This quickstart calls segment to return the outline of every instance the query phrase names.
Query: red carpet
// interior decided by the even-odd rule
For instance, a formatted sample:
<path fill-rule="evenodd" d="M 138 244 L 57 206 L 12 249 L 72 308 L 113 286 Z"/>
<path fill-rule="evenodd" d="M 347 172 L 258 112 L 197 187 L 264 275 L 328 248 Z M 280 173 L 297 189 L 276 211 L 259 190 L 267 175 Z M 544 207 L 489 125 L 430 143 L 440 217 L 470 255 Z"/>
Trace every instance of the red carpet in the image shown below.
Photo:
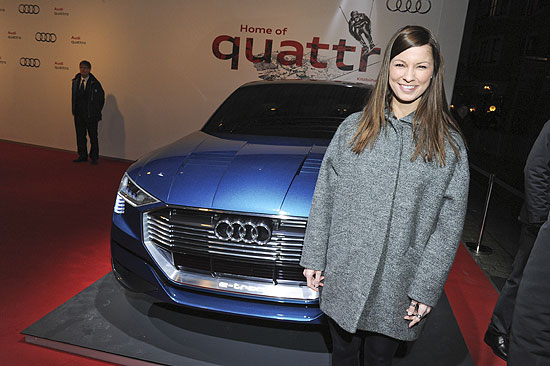
<path fill-rule="evenodd" d="M 98 166 L 82 163 L 76 164 L 71 161 L 77 154 L 0 141 L 0 191 L 3 195 L 1 202 L 0 241 L 2 252 L 0 267 L 3 294 L 0 304 L 2 327 L 0 331 L 0 365 L 97 365 L 105 363 L 25 343 L 21 331 L 96 281 L 110 271 L 109 242 L 110 224 L 115 195 L 121 177 L 129 163 L 101 159 Z M 445 289 L 450 302 L 475 364 L 483 366 L 506 365 L 481 341 L 498 294 L 465 249 L 461 246 Z"/>
<path fill-rule="evenodd" d="M 0 142 L 0 189 L 2 193 L 0 235 L 2 253 L 0 264 L 3 297 L 0 301 L 2 325 L 0 333 L 0 365 L 96 365 L 104 363 L 93 360 L 27 344 L 20 332 L 110 271 L 109 234 L 113 203 L 120 179 L 129 163 L 100 159 L 98 167 L 85 163 L 71 163 L 77 154 L 5 142 Z"/>
<path fill-rule="evenodd" d="M 445 291 L 475 365 L 484 366 L 506 366 L 505 362 L 493 354 L 491 349 L 482 340 L 490 320 L 494 306 L 498 298 L 497 292 L 482 271 L 477 265 L 464 245 L 460 245 L 456 258 L 445 286 Z"/>

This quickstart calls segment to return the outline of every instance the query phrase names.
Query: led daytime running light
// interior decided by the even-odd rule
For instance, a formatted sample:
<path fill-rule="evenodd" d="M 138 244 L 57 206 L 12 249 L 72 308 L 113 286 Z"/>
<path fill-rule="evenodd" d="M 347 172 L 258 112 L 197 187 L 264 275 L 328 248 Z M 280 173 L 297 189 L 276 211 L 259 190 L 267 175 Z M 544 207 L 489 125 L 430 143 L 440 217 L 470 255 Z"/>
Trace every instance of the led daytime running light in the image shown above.
<path fill-rule="evenodd" d="M 121 181 L 118 191 L 119 195 L 124 198 L 124 200 L 134 207 L 146 205 L 159 202 L 160 201 L 148 193 L 131 180 L 127 174 L 125 174 Z"/>

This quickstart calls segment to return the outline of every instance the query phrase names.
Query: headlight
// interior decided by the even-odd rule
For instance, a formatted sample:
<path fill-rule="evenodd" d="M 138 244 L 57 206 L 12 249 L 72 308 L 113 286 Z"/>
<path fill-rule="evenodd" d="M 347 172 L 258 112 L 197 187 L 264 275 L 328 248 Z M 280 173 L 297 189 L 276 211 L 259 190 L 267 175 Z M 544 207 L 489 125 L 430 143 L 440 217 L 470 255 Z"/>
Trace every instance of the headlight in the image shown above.
<path fill-rule="evenodd" d="M 118 188 L 117 197 L 115 204 L 114 211 L 119 214 L 124 213 L 124 201 L 135 207 L 161 202 L 141 188 L 129 178 L 129 176 L 125 173 Z"/>

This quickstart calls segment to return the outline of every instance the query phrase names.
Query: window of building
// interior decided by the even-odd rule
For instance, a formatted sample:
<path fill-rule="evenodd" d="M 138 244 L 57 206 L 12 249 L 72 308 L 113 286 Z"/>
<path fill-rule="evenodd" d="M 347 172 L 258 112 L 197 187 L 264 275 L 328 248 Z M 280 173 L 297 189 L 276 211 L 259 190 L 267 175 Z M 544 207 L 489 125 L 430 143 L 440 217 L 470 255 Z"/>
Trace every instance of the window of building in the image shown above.
<path fill-rule="evenodd" d="M 490 0 L 489 3 L 489 7 L 488 16 L 492 16 L 491 17 L 507 15 L 508 13 L 509 4 L 509 0 Z"/>
<path fill-rule="evenodd" d="M 494 63 L 499 61 L 500 59 L 501 52 L 502 48 L 502 38 L 494 38 L 491 47 L 491 51 L 490 55 L 489 62 Z"/>
<path fill-rule="evenodd" d="M 539 43 L 539 39 L 538 35 L 529 35 L 525 40 L 524 44 L 525 44 L 524 48 L 524 52 L 523 52 L 525 56 L 537 56 Z"/>
<path fill-rule="evenodd" d="M 481 40 L 477 60 L 482 63 L 494 63 L 499 62 L 502 48 L 502 38 L 492 38 Z"/>
<path fill-rule="evenodd" d="M 550 0 L 526 0 L 525 9 L 525 15 L 529 15 L 528 16 L 532 15 L 536 13 L 542 9 L 550 6 Z"/>

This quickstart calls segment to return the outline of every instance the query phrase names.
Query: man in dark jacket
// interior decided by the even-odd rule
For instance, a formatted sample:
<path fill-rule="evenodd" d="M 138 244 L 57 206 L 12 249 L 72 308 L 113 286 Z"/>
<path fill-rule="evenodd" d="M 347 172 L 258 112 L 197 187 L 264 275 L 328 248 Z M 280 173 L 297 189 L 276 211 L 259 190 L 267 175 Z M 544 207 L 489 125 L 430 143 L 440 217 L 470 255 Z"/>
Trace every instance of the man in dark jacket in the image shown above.
<path fill-rule="evenodd" d="M 541 227 L 530 256 L 525 268 L 522 280 L 518 291 L 516 305 L 513 316 L 510 338 L 510 346 L 508 360 L 508 366 L 539 365 L 550 365 L 550 286 L 550 234 L 550 215 L 545 224 Z"/>
<path fill-rule="evenodd" d="M 88 160 L 87 142 L 86 135 L 87 133 L 90 140 L 90 149 L 89 156 L 93 165 L 97 164 L 99 155 L 98 136 L 98 123 L 102 118 L 101 111 L 104 104 L 104 91 L 99 81 L 90 73 L 91 67 L 90 62 L 83 60 L 79 64 L 80 73 L 76 74 L 72 81 L 72 112 L 74 117 L 77 143 L 78 157 L 72 162 L 84 162 Z"/>
<path fill-rule="evenodd" d="M 550 365 L 550 359 L 550 227 L 550 214 L 546 222 L 540 229 L 524 271 L 523 277 L 518 290 L 516 305 L 513 316 L 510 339 L 510 346 L 508 362 L 509 366 L 532 365 Z M 546 195 L 539 196 L 536 201 L 530 202 L 535 211 L 540 209 L 541 214 L 545 207 L 547 212 L 550 205 L 550 121 L 548 121 L 542 131 L 534 145 L 533 150 L 536 155 L 536 163 L 540 189 L 541 193 L 545 191 Z"/>
<path fill-rule="evenodd" d="M 496 305 L 487 331 L 484 340 L 493 350 L 496 355 L 506 360 L 508 353 L 508 341 L 512 324 L 512 319 L 516 319 L 514 314 L 516 306 L 516 299 L 520 286 L 523 282 L 524 271 L 532 250 L 540 228 L 547 219 L 550 208 L 550 120 L 544 126 L 533 146 L 528 157 L 524 171 L 525 185 L 525 198 L 520 217 L 522 224 L 522 229 L 518 251 L 514 260 L 512 271 L 501 291 L 499 299 Z M 529 332 L 520 324 L 515 324 L 514 327 L 520 329 L 524 332 Z"/>

